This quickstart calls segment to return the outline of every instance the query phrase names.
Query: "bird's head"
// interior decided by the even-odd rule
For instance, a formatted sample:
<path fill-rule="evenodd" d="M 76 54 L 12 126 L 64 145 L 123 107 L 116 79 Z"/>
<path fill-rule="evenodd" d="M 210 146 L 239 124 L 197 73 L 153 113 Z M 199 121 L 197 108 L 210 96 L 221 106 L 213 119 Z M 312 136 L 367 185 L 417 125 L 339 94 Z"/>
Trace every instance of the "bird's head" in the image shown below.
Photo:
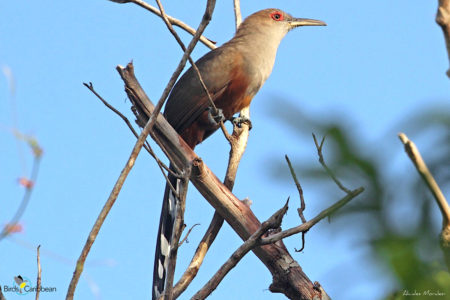
<path fill-rule="evenodd" d="M 238 28 L 237 35 L 245 35 L 255 33 L 257 33 L 279 37 L 280 40 L 291 30 L 297 27 L 304 26 L 326 26 L 325 22 L 318 20 L 302 18 L 296 18 L 285 12 L 279 9 L 272 8 L 270 9 L 265 9 L 257 12 L 247 17 Z"/>

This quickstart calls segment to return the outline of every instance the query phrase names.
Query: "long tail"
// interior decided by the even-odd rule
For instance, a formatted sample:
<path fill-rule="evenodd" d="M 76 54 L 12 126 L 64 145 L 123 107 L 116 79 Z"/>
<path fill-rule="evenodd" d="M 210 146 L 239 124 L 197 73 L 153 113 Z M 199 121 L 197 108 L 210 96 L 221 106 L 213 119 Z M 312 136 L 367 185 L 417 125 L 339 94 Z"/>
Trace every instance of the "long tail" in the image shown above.
<path fill-rule="evenodd" d="M 156 246 L 155 255 L 153 278 L 152 300 L 158 300 L 164 291 L 166 277 L 170 252 L 170 247 L 172 239 L 173 230 L 178 202 L 173 192 L 170 188 L 168 184 L 166 184 L 162 207 L 159 227 Z M 172 185 L 178 191 L 179 180 L 170 174 L 168 177 Z M 172 163 L 169 168 L 173 170 Z"/>

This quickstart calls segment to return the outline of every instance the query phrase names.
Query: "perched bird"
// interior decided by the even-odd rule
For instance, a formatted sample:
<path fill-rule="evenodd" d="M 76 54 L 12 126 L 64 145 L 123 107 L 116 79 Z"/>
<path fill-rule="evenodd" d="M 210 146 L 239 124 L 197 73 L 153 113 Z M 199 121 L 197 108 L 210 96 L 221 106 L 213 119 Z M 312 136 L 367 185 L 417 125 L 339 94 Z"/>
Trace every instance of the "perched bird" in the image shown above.
<path fill-rule="evenodd" d="M 213 100 L 216 107 L 220 110 L 223 120 L 229 120 L 238 112 L 249 105 L 254 96 L 259 90 L 271 73 L 279 44 L 283 38 L 291 29 L 301 26 L 325 26 L 324 22 L 318 20 L 295 18 L 279 9 L 266 9 L 256 12 L 248 17 L 240 24 L 234 37 L 228 42 L 204 55 L 196 63 L 205 84 Z M 196 73 L 191 67 L 181 77 L 172 90 L 165 107 L 164 115 L 167 120 L 192 149 L 219 128 L 216 116 L 211 115 L 210 103 Z M 153 280 L 153 300 L 157 299 L 164 291 L 165 280 L 177 202 L 176 195 L 166 186 L 162 209 L 156 249 Z M 177 179 L 169 175 L 169 180 L 176 189 Z"/>

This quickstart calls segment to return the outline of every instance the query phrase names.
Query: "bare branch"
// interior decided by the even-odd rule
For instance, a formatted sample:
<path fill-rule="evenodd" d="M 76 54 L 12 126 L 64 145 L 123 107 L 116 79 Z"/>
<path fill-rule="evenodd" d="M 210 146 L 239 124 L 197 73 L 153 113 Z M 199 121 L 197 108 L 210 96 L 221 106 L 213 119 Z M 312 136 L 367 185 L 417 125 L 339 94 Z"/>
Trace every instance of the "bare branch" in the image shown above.
<path fill-rule="evenodd" d="M 288 164 L 290 171 L 291 175 L 293 178 L 296 185 L 297 189 L 299 193 L 300 203 L 300 207 L 298 210 L 299 216 L 304 224 L 306 221 L 306 220 L 303 214 L 304 211 L 306 206 L 305 203 L 303 194 L 303 190 L 298 180 L 292 165 L 287 155 L 285 155 L 285 158 Z"/>
<path fill-rule="evenodd" d="M 261 245 L 271 244 L 281 240 L 287 237 L 301 232 L 305 232 L 309 230 L 316 224 L 324 218 L 326 218 L 345 205 L 351 200 L 363 192 L 364 188 L 360 187 L 360 188 L 353 190 L 340 200 L 328 208 L 319 213 L 316 217 L 300 225 L 272 235 L 266 238 L 262 238 Z"/>
<path fill-rule="evenodd" d="M 40 254 L 40 244 L 37 248 L 37 271 L 38 269 L 37 276 L 36 292 L 36 296 L 35 299 L 38 300 L 39 300 L 39 296 L 41 287 L 41 271 Z"/>
<path fill-rule="evenodd" d="M 352 191 L 343 186 L 343 184 L 335 177 L 333 173 L 328 167 L 325 163 L 324 160 L 322 153 L 322 149 L 325 139 L 325 137 L 322 138 L 320 145 L 319 144 L 314 133 L 312 135 L 318 152 L 319 160 L 319 161 L 328 174 L 333 180 L 340 189 L 349 195 Z"/>
<path fill-rule="evenodd" d="M 108 0 L 110 1 L 118 3 L 133 3 L 143 8 L 160 17 L 162 17 L 161 13 L 158 9 L 151 5 L 143 1 L 139 0 Z M 196 31 L 196 30 L 183 22 L 182 21 L 175 18 L 167 15 L 167 17 L 171 24 L 179 27 L 192 35 L 195 35 Z M 215 42 L 214 42 L 202 35 L 200 38 L 200 40 L 203 44 L 211 49 L 216 49 Z"/>
<path fill-rule="evenodd" d="M 304 216 L 304 211 L 306 207 L 305 200 L 304 202 L 303 190 L 298 180 L 295 172 L 288 156 L 286 155 L 285 154 L 285 158 L 288 164 L 290 171 L 291 175 L 293 178 L 299 193 L 300 203 L 300 208 L 297 209 L 299 216 L 302 221 L 302 223 L 306 223 L 306 219 Z M 302 245 L 300 249 L 293 248 L 297 252 L 302 252 L 305 246 L 305 237 L 306 231 L 302 232 L 302 236 L 301 237 L 302 241 Z"/>
<path fill-rule="evenodd" d="M 136 138 L 139 138 L 139 136 L 131 124 L 131 122 L 124 115 L 105 100 L 102 96 L 98 94 L 94 88 L 92 83 L 90 81 L 89 84 L 83 82 L 83 85 L 89 89 L 102 103 L 122 119 L 126 124 Z M 176 195 L 177 193 L 176 189 L 174 188 L 164 170 L 168 171 L 170 173 L 177 178 L 181 177 L 164 164 L 156 155 L 148 142 L 145 142 L 144 147 L 149 154 L 154 158 L 158 165 L 165 179 L 173 193 Z"/>
<path fill-rule="evenodd" d="M 443 219 L 443 227 L 449 226 L 450 222 L 450 208 L 447 201 L 444 196 L 442 192 L 428 168 L 415 144 L 403 133 L 399 133 L 398 135 L 401 141 L 405 145 L 405 150 L 412 162 L 432 193 L 437 203 L 442 215 Z"/>
<path fill-rule="evenodd" d="M 422 178 L 433 195 L 440 210 L 442 215 L 443 222 L 441 234 L 440 236 L 441 240 L 441 245 L 447 258 L 447 263 L 450 270 L 450 207 L 439 186 L 436 182 L 434 178 L 428 168 L 415 144 L 403 133 L 399 133 L 398 135 L 402 143 L 404 144 L 405 150 L 411 160 L 415 166 L 418 172 Z"/>
<path fill-rule="evenodd" d="M 195 227 L 200 225 L 201 224 L 197 223 L 192 226 L 191 227 L 188 231 L 183 239 L 179 242 L 178 247 L 180 247 L 186 240 L 186 243 L 189 243 L 188 238 L 188 237 L 193 229 Z"/>
<path fill-rule="evenodd" d="M 235 21 L 236 26 L 236 30 L 237 30 L 239 26 L 242 22 L 242 18 L 240 4 L 240 0 L 235 0 L 233 1 L 234 5 Z"/>
<path fill-rule="evenodd" d="M 263 235 L 270 229 L 275 229 L 281 226 L 282 219 L 288 210 L 288 206 L 289 198 L 283 207 L 272 215 L 269 219 L 261 224 L 260 228 L 251 235 L 248 240 L 243 243 L 231 256 L 220 268 L 210 280 L 190 299 L 193 300 L 202 300 L 209 296 L 217 287 L 230 270 L 235 267 L 244 256 L 255 247 L 258 246 L 258 243 Z"/>
<path fill-rule="evenodd" d="M 439 4 L 436 17 L 436 21 L 437 23 L 441 28 L 443 32 L 445 40 L 448 56 L 450 61 L 450 0 L 439 0 Z M 449 78 L 450 76 L 450 68 L 446 73 Z"/>

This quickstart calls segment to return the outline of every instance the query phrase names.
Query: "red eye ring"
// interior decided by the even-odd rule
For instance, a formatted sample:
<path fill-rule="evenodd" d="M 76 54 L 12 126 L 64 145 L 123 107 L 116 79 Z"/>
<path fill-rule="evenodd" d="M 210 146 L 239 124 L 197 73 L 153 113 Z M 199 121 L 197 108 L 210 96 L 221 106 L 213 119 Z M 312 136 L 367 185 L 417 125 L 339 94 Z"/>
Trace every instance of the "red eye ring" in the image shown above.
<path fill-rule="evenodd" d="M 284 19 L 284 17 L 282 13 L 278 11 L 274 11 L 276 12 L 272 12 L 270 15 L 272 19 L 276 21 L 280 21 Z"/>

